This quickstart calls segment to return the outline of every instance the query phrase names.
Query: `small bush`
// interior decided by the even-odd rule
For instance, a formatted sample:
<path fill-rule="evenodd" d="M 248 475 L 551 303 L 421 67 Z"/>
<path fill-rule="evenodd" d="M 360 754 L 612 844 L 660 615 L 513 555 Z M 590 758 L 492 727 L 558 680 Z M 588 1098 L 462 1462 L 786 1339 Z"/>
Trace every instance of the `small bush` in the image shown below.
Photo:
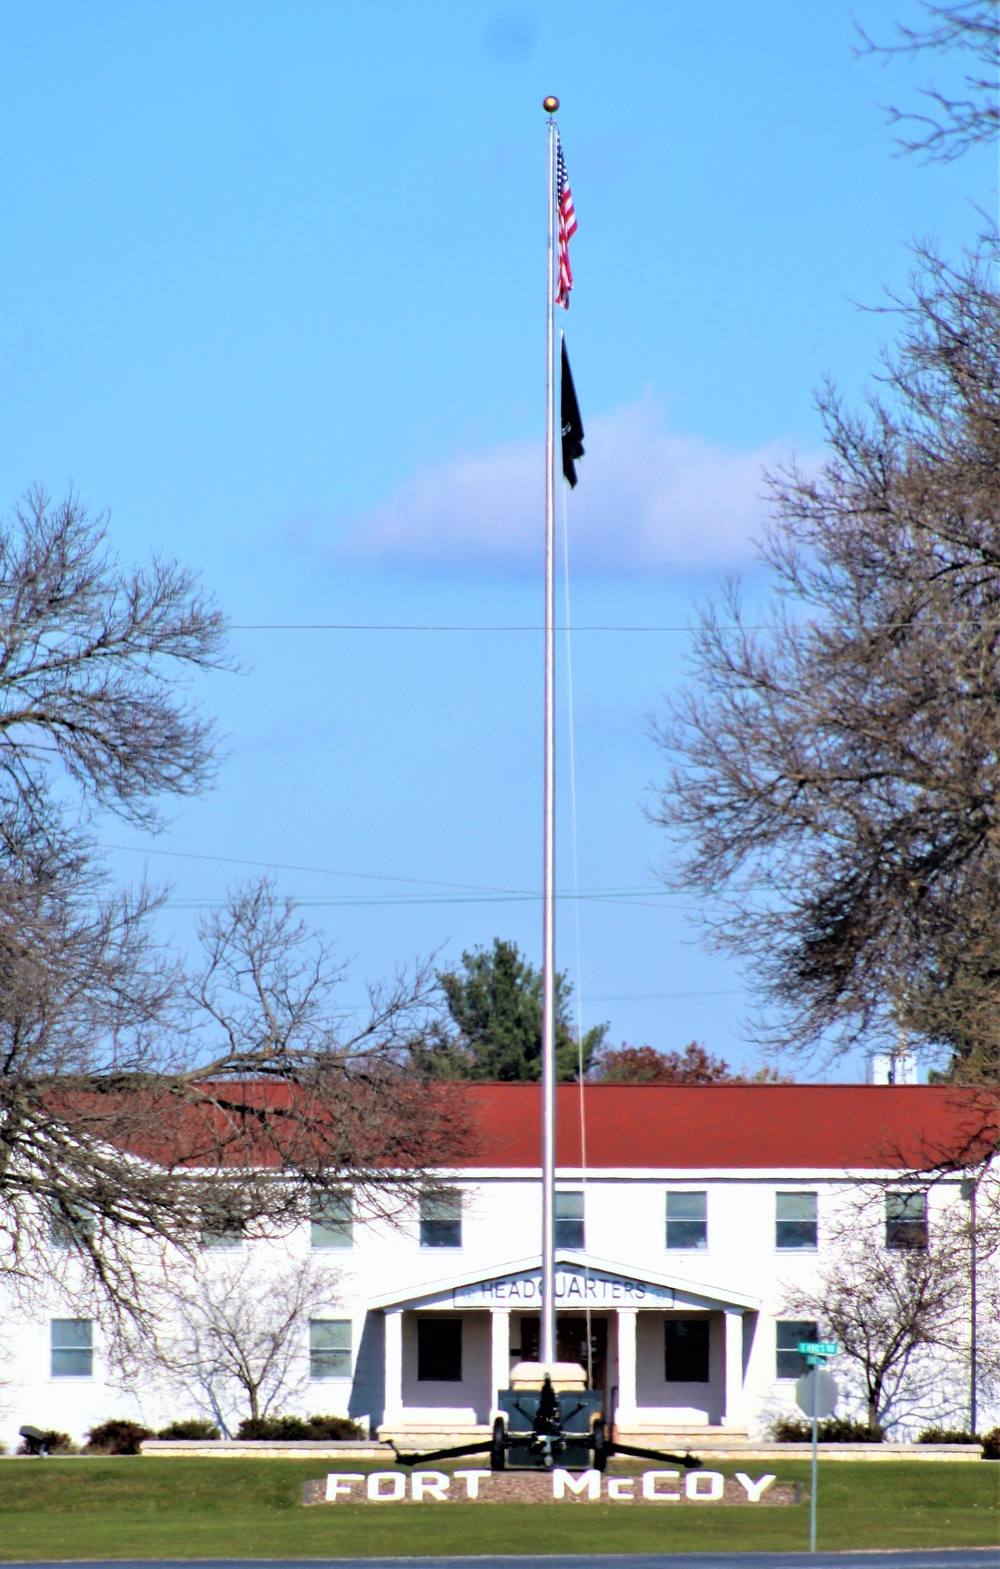
<path fill-rule="evenodd" d="M 884 1441 L 885 1433 L 881 1427 L 871 1428 L 865 1423 L 834 1417 L 819 1421 L 817 1434 L 819 1443 L 878 1443 Z M 776 1419 L 771 1429 L 772 1437 L 776 1442 L 799 1443 L 812 1442 L 812 1422 L 788 1417 Z"/>
<path fill-rule="evenodd" d="M 978 1436 L 963 1430 L 958 1430 L 938 1428 L 930 1428 L 920 1433 L 917 1438 L 916 1443 L 937 1445 L 954 1444 L 974 1444 L 980 1442 Z"/>
<path fill-rule="evenodd" d="M 983 1458 L 989 1460 L 1000 1460 L 1000 1427 L 995 1427 L 984 1434 L 981 1439 L 983 1451 Z"/>
<path fill-rule="evenodd" d="M 153 1436 L 151 1430 L 140 1424 L 127 1419 L 111 1419 L 90 1429 L 86 1435 L 88 1441 L 82 1453 L 94 1455 L 139 1455 L 143 1440 Z"/>
<path fill-rule="evenodd" d="M 241 1439 L 281 1441 L 344 1441 L 364 1439 L 367 1435 L 359 1424 L 348 1418 L 327 1415 L 304 1418 L 293 1416 L 282 1416 L 245 1419 L 239 1423 L 238 1435 Z"/>
<path fill-rule="evenodd" d="M 205 1419 L 184 1419 L 174 1422 L 157 1432 L 156 1437 L 162 1440 L 219 1440 L 221 1436 L 219 1427 Z"/>
<path fill-rule="evenodd" d="M 23 1438 L 17 1450 L 17 1455 L 39 1455 L 43 1448 L 49 1455 L 77 1453 L 77 1447 L 68 1434 L 53 1430 L 44 1430 L 40 1439 Z"/>

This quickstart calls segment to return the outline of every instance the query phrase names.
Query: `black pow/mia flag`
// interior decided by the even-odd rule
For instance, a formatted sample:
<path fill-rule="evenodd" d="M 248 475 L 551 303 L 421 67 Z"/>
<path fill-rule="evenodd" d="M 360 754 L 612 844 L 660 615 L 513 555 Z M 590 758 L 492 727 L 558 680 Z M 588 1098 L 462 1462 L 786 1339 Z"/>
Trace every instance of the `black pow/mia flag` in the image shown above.
<path fill-rule="evenodd" d="M 561 341 L 561 425 L 563 473 L 570 486 L 575 488 L 577 481 L 575 462 L 584 455 L 584 432 L 564 339 Z"/>

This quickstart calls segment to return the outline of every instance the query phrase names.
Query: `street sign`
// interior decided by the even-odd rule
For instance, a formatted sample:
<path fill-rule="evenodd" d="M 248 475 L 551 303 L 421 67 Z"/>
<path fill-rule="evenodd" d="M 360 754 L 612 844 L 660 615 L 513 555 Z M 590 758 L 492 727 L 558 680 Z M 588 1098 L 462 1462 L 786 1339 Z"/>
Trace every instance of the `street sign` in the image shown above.
<path fill-rule="evenodd" d="M 839 1395 L 837 1383 L 831 1374 L 819 1369 L 812 1369 L 797 1381 L 795 1387 L 796 1402 L 800 1410 L 810 1418 L 814 1416 L 821 1418 L 831 1416 L 835 1411 Z M 814 1379 L 816 1384 L 814 1397 Z"/>
<path fill-rule="evenodd" d="M 803 1355 L 809 1355 L 827 1357 L 831 1357 L 839 1354 L 840 1348 L 837 1342 L 799 1342 L 797 1348 L 798 1352 Z"/>

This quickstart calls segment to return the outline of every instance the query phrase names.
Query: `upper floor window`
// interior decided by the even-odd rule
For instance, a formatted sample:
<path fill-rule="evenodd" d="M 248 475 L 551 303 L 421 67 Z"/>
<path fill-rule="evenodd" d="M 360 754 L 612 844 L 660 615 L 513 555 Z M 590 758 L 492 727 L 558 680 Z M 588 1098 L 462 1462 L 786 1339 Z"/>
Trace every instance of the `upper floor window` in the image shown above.
<path fill-rule="evenodd" d="M 671 1249 L 707 1249 L 707 1193 L 703 1191 L 679 1191 L 666 1193 L 666 1248 Z"/>
<path fill-rule="evenodd" d="M 49 1233 L 52 1246 L 61 1250 L 68 1249 L 76 1245 L 85 1244 L 92 1238 L 94 1231 L 94 1216 L 85 1210 L 71 1210 L 67 1208 L 61 1208 L 52 1212 L 50 1216 Z"/>
<path fill-rule="evenodd" d="M 420 1246 L 425 1247 L 460 1248 L 462 1244 L 461 1194 L 457 1189 L 420 1196 Z"/>
<path fill-rule="evenodd" d="M 584 1197 L 583 1191 L 556 1191 L 555 1196 L 554 1227 L 554 1240 L 556 1248 L 575 1249 L 582 1250 L 585 1246 Z"/>
<path fill-rule="evenodd" d="M 213 1220 L 203 1223 L 201 1235 L 201 1244 L 203 1248 L 217 1250 L 239 1249 L 243 1246 L 244 1238 L 242 1227 L 239 1223 L 221 1220 Z"/>
<path fill-rule="evenodd" d="M 819 1327 L 816 1321 L 778 1321 L 776 1325 L 776 1376 L 780 1379 L 797 1379 L 810 1370 L 805 1355 L 798 1351 L 799 1342 L 816 1342 L 819 1337 Z"/>
<path fill-rule="evenodd" d="M 310 1321 L 310 1376 L 312 1380 L 351 1376 L 352 1334 L 351 1320 L 335 1320 L 315 1319 Z"/>
<path fill-rule="evenodd" d="M 349 1191 L 327 1193 L 312 1193 L 310 1202 L 311 1246 L 315 1249 L 350 1249 L 353 1245 L 353 1198 Z"/>
<path fill-rule="evenodd" d="M 710 1323 L 706 1317 L 698 1319 L 679 1319 L 669 1318 L 665 1319 L 665 1376 L 667 1382 L 708 1382 L 710 1377 Z"/>
<path fill-rule="evenodd" d="M 927 1194 L 922 1191 L 888 1192 L 885 1198 L 885 1242 L 888 1249 L 898 1250 L 913 1249 L 926 1249 L 928 1243 Z"/>
<path fill-rule="evenodd" d="M 93 1370 L 93 1352 L 92 1321 L 81 1319 L 53 1319 L 50 1324 L 51 1366 L 51 1377 L 91 1377 Z"/>
<path fill-rule="evenodd" d="M 778 1250 L 812 1249 L 817 1248 L 817 1193 L 797 1191 L 793 1192 L 777 1192 L 776 1197 L 776 1230 L 775 1245 Z"/>

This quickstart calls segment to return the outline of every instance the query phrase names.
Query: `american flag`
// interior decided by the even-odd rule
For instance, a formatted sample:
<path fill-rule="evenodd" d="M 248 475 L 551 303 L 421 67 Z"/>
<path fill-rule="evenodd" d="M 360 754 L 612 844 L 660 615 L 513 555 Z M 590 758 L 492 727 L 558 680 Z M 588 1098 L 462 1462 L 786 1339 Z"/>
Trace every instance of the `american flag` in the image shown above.
<path fill-rule="evenodd" d="M 569 255 L 569 242 L 577 229 L 572 193 L 566 174 L 561 142 L 557 134 L 557 164 L 556 197 L 558 220 L 558 287 L 555 302 L 568 310 L 570 292 L 573 286 L 573 278 Z"/>

